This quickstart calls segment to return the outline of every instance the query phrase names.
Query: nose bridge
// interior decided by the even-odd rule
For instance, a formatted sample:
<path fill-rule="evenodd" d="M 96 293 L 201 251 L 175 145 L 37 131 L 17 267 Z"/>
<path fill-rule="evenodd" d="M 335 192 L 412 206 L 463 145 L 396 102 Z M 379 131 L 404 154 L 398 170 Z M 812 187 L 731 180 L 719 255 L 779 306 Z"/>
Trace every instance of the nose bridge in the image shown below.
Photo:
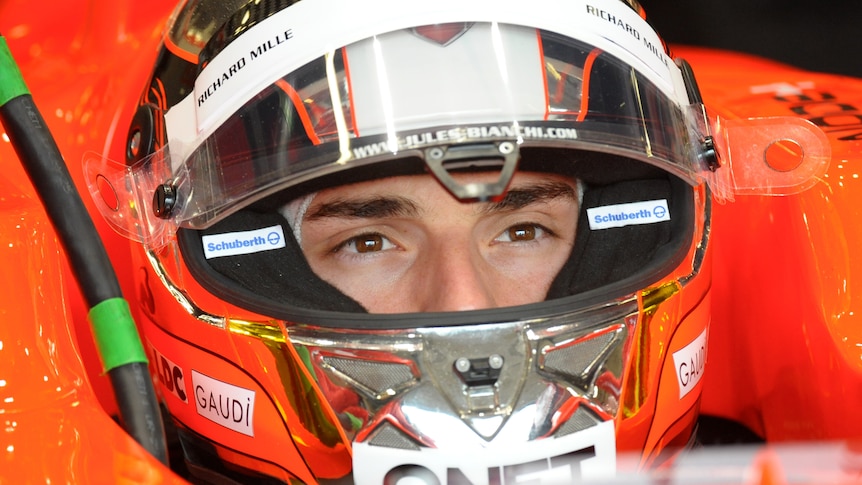
<path fill-rule="evenodd" d="M 488 308 L 496 306 L 493 290 L 493 280 L 487 270 L 486 264 L 478 250 L 467 240 L 450 239 L 442 241 L 435 248 L 432 255 L 426 260 L 426 273 L 425 290 L 426 296 L 424 303 L 425 311 L 458 311 Z"/>

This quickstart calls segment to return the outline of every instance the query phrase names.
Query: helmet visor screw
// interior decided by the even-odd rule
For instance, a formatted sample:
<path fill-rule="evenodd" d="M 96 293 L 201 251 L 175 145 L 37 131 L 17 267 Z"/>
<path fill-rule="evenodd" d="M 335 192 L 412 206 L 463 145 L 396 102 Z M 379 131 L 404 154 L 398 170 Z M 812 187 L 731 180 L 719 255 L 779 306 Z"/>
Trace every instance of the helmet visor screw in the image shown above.
<path fill-rule="evenodd" d="M 175 188 L 171 185 L 167 184 L 162 184 L 157 187 L 153 197 L 153 211 L 156 216 L 163 219 L 169 218 L 171 213 L 175 206 L 177 200 Z"/>
<path fill-rule="evenodd" d="M 129 140 L 129 145 L 128 149 L 132 157 L 137 157 L 140 150 L 141 144 L 142 135 L 140 130 L 136 130 L 131 136 Z"/>

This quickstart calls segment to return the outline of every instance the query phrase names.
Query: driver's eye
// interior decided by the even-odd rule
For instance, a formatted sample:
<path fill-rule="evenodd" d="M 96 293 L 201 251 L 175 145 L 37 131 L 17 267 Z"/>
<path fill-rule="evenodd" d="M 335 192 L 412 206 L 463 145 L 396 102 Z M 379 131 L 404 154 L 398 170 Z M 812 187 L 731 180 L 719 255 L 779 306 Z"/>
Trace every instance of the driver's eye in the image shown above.
<path fill-rule="evenodd" d="M 367 234 L 355 237 L 346 243 L 347 248 L 351 247 L 358 253 L 369 253 L 384 250 L 386 241 L 382 235 L 376 234 Z"/>
<path fill-rule="evenodd" d="M 533 225 L 526 224 L 524 225 L 512 226 L 507 230 L 510 241 L 525 241 L 534 240 L 536 236 L 536 227 Z"/>
<path fill-rule="evenodd" d="M 554 236 L 553 232 L 541 225 L 533 223 L 523 223 L 514 225 L 509 227 L 498 236 L 494 241 L 505 243 L 516 243 L 537 241 L 549 236 Z"/>

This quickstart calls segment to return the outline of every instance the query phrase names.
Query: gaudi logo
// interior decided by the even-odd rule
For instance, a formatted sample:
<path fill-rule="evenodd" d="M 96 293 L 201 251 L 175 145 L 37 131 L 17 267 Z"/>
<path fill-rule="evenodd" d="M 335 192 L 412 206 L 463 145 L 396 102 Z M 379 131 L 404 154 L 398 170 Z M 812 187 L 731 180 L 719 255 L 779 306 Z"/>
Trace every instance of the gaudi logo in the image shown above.
<path fill-rule="evenodd" d="M 253 427 L 253 417 L 255 392 L 250 390 L 229 384 L 192 370 L 192 378 L 196 407 L 198 414 L 220 425 L 249 436 L 254 436 Z"/>
<path fill-rule="evenodd" d="M 678 380 L 680 395 L 680 400 L 691 391 L 701 379 L 704 371 L 706 358 L 707 330 L 705 330 L 689 344 L 673 354 L 674 363 Z"/>

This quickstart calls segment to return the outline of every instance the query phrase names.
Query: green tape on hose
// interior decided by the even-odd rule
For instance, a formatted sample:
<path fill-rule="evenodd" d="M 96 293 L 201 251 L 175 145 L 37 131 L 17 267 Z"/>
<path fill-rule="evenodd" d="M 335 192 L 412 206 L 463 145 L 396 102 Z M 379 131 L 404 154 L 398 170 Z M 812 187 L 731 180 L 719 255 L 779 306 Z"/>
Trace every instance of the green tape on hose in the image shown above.
<path fill-rule="evenodd" d="M 92 325 L 95 339 L 106 372 L 129 363 L 148 363 L 147 359 L 127 302 L 122 298 L 113 298 L 104 301 L 91 308 L 88 316 Z"/>
<path fill-rule="evenodd" d="M 0 108 L 10 100 L 22 95 L 29 94 L 29 91 L 21 75 L 20 71 L 9 50 L 5 37 L 0 36 Z"/>

